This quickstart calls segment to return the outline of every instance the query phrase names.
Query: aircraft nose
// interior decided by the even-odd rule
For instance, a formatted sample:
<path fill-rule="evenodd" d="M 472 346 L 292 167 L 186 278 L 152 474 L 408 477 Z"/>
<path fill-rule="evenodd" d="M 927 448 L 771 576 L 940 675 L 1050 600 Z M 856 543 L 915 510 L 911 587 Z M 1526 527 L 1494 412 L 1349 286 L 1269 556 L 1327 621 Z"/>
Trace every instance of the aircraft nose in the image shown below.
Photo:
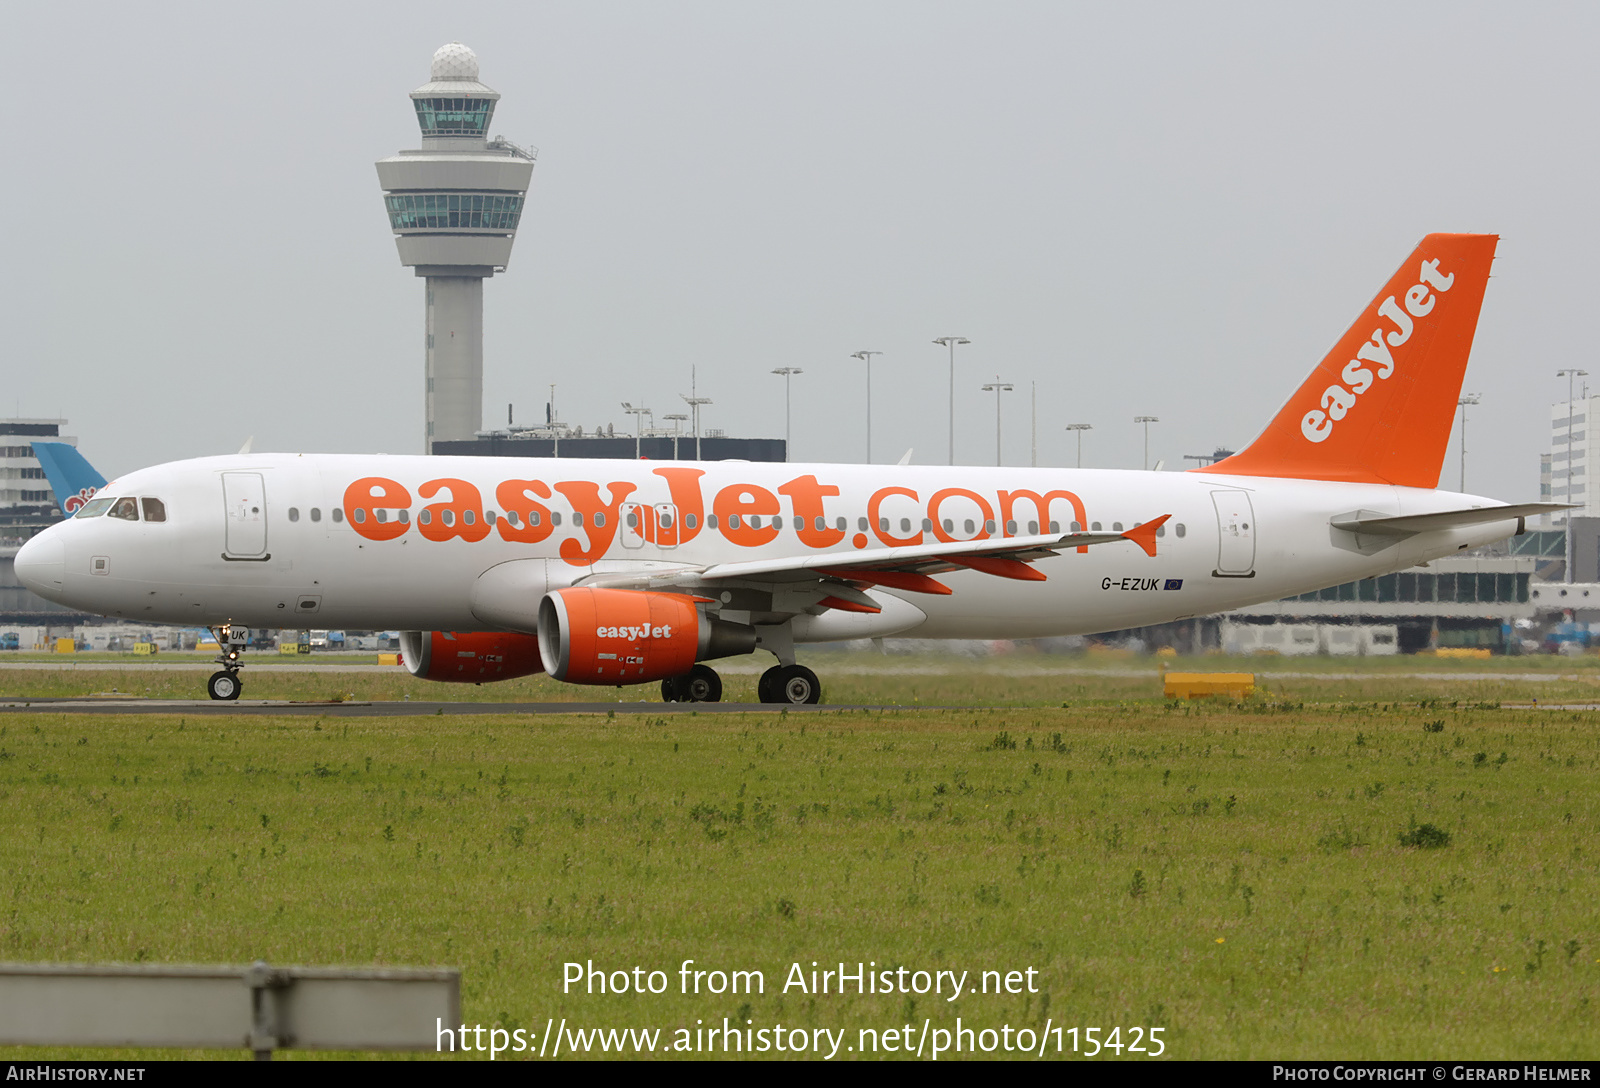
<path fill-rule="evenodd" d="M 54 600 L 60 596 L 64 588 L 64 548 L 61 540 L 49 530 L 25 542 L 14 558 L 15 573 L 24 586 L 40 596 Z"/>

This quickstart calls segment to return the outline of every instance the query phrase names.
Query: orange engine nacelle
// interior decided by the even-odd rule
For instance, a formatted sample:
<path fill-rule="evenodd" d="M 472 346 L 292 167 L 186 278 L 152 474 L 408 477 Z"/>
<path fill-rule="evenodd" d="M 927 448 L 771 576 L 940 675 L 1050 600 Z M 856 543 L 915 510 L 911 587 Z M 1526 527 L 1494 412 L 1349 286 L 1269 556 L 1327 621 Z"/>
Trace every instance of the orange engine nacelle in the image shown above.
<path fill-rule="evenodd" d="M 552 591 L 541 602 L 537 624 L 539 644 L 547 670 L 553 679 L 580 684 L 633 684 L 679 676 L 689 671 L 696 661 L 754 651 L 755 629 L 701 615 L 695 599 L 689 595 L 619 589 L 578 587 Z"/>
<path fill-rule="evenodd" d="M 436 632 L 402 632 L 400 636 L 402 662 L 413 676 L 432 681 L 476 683 L 504 680 L 531 675 L 544 671 L 537 638 L 526 634 L 501 632 Z"/>

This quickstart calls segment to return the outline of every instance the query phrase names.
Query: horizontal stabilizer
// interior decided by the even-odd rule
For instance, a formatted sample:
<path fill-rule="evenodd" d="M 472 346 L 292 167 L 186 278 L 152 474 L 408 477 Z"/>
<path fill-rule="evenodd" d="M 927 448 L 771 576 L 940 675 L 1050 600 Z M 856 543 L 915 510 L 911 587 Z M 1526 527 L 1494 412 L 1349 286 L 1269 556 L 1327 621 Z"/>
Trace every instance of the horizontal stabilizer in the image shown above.
<path fill-rule="evenodd" d="M 1466 527 L 1548 514 L 1574 508 L 1572 504 L 1548 502 L 1485 507 L 1475 507 L 1442 512 L 1407 515 L 1391 515 L 1365 510 L 1337 516 L 1330 521 L 1334 528 L 1357 533 L 1402 536 L 1424 532 Z"/>

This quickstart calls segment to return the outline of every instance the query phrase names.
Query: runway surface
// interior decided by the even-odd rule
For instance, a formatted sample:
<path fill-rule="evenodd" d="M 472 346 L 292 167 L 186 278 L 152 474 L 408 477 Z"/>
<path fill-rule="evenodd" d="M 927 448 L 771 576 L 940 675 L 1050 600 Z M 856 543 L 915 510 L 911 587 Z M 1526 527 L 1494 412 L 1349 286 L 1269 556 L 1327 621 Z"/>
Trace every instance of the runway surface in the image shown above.
<path fill-rule="evenodd" d="M 1521 672 L 1461 672 L 1449 670 L 1395 672 L 1379 671 L 1349 672 L 1257 669 L 1256 676 L 1266 678 L 1324 679 L 1333 680 L 1386 679 L 1550 682 L 1600 679 L 1596 674 Z M 217 670 L 216 662 L 81 662 L 69 661 L 0 662 L 0 672 L 15 670 L 102 671 L 178 671 L 211 672 Z M 1113 677 L 1147 677 L 1159 675 L 1159 666 L 1134 667 L 1012 666 L 975 663 L 969 669 L 974 674 L 999 677 L 1078 676 Z M 885 676 L 949 675 L 951 665 L 915 665 L 891 663 L 836 663 L 808 659 L 828 675 Z M 402 669 L 394 665 L 282 663 L 253 660 L 246 665 L 264 671 L 388 674 Z M 768 667 L 764 663 L 717 662 L 716 671 L 729 675 L 757 675 Z"/>
<path fill-rule="evenodd" d="M 234 702 L 203 700 L 160 700 L 111 696 L 50 699 L 0 699 L 0 714 L 39 713 L 100 714 L 173 714 L 228 717 L 271 716 L 391 717 L 402 716 L 605 714 L 634 715 L 745 713 L 808 713 L 873 710 L 899 711 L 965 709 L 958 707 L 930 706 L 793 705 L 728 703 L 592 702 L 546 703 L 386 701 L 362 702 L 241 700 Z"/>

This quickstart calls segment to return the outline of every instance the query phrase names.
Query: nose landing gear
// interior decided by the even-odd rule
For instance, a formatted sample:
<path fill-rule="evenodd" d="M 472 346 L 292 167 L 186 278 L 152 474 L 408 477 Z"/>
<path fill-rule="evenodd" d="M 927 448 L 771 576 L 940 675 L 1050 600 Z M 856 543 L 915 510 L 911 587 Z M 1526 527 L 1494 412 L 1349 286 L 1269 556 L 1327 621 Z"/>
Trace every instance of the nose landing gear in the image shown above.
<path fill-rule="evenodd" d="M 207 682 L 207 691 L 211 699 L 221 701 L 234 701 L 238 699 L 242 690 L 242 684 L 238 676 L 242 663 L 241 656 L 249 640 L 249 629 L 225 624 L 220 627 L 209 628 L 221 651 L 215 661 L 223 666 L 221 670 L 213 674 Z"/>

